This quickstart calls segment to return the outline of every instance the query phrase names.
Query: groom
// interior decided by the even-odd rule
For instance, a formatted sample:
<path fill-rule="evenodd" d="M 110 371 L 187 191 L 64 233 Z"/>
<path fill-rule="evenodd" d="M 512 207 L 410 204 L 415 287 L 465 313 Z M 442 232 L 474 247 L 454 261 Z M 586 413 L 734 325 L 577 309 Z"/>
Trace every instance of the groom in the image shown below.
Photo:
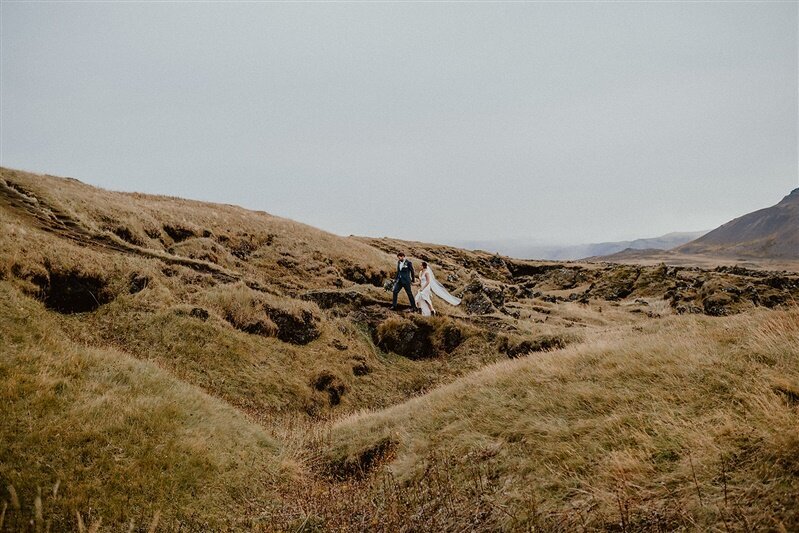
<path fill-rule="evenodd" d="M 393 291 L 392 310 L 397 310 L 397 300 L 400 290 L 404 288 L 407 295 L 413 312 L 416 312 L 417 310 L 411 288 L 412 281 L 415 281 L 415 275 L 411 261 L 407 260 L 403 251 L 397 254 L 397 272 L 394 284 Z"/>

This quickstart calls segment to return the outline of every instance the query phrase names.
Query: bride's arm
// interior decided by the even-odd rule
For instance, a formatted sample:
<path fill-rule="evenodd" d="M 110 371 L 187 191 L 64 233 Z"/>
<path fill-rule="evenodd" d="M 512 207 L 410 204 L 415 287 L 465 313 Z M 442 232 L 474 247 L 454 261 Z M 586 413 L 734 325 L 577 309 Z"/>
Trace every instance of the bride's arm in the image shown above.
<path fill-rule="evenodd" d="M 430 284 L 430 275 L 425 272 L 420 276 L 420 280 L 421 284 L 420 290 L 425 290 Z"/>

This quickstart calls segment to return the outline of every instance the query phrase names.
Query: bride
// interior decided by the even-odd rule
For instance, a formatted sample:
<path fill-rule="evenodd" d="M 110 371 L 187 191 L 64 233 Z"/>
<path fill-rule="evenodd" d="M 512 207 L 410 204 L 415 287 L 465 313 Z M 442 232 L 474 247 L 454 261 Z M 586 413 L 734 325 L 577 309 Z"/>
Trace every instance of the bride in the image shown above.
<path fill-rule="evenodd" d="M 452 305 L 458 306 L 462 300 L 451 295 L 442 284 L 437 281 L 431 269 L 425 261 L 421 261 L 422 268 L 419 277 L 421 287 L 415 298 L 416 305 L 420 309 L 423 316 L 435 315 L 435 311 L 432 302 L 432 292 Z"/>

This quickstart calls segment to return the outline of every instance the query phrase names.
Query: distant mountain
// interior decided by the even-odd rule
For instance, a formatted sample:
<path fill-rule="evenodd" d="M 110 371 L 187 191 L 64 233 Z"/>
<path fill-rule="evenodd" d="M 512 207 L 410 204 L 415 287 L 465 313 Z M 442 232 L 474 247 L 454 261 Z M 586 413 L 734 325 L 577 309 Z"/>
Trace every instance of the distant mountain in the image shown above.
<path fill-rule="evenodd" d="M 589 257 L 610 255 L 628 249 L 641 250 L 645 249 L 668 250 L 689 242 L 704 235 L 706 231 L 696 232 L 674 232 L 652 238 L 643 238 L 634 240 L 571 245 L 547 245 L 521 239 L 515 240 L 480 241 L 469 241 L 453 243 L 460 247 L 485 250 L 518 258 L 525 258 L 551 260 L 574 260 Z"/>
<path fill-rule="evenodd" d="M 752 258 L 799 259 L 799 188 L 796 188 L 776 205 L 747 214 L 733 220 L 697 239 L 677 248 L 677 252 L 689 254 L 708 254 Z"/>

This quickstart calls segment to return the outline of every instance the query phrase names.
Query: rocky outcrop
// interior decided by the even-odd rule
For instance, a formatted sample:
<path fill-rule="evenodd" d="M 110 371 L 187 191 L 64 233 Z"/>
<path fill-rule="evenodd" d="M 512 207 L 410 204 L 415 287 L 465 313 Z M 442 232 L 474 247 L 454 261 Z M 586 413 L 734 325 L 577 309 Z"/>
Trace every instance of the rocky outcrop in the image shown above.
<path fill-rule="evenodd" d="M 285 342 L 300 345 L 305 345 L 319 337 L 321 334 L 319 327 L 319 318 L 311 311 L 306 309 L 296 310 L 288 310 L 273 306 L 265 305 L 264 307 L 267 315 L 277 327 L 276 337 Z"/>
<path fill-rule="evenodd" d="M 467 313 L 475 315 L 483 315 L 493 313 L 504 306 L 506 290 L 504 285 L 495 283 L 490 283 L 475 276 L 474 275 L 463 291 L 462 304 Z"/>
<path fill-rule="evenodd" d="M 380 323 L 376 330 L 375 339 L 377 345 L 380 349 L 398 354 L 411 359 L 424 359 L 450 353 L 459 347 L 462 343 L 472 332 L 468 328 L 451 319 L 442 317 L 423 317 L 412 315 L 408 317 L 391 317 Z"/>

